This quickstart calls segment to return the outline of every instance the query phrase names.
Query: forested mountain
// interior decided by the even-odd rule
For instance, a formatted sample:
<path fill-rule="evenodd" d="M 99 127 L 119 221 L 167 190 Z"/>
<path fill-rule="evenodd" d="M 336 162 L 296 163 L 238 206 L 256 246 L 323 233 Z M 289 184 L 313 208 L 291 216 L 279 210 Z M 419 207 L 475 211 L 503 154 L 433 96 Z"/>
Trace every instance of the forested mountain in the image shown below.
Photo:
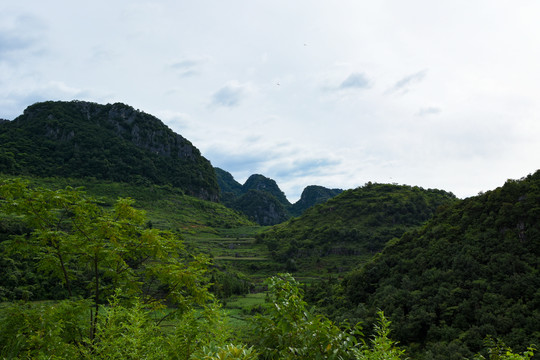
<path fill-rule="evenodd" d="M 277 259 L 283 261 L 313 257 L 320 258 L 332 255 L 349 256 L 353 258 L 362 255 L 370 255 L 380 251 L 389 240 L 395 237 L 399 237 L 408 230 L 421 225 L 433 215 L 438 207 L 456 201 L 454 194 L 439 190 L 425 189 L 403 185 L 381 184 L 370 183 L 353 190 L 348 190 L 325 202 L 309 209 L 301 216 L 275 226 L 260 235 L 260 241 L 264 241 Z"/>
<path fill-rule="evenodd" d="M 285 195 L 274 180 L 259 174 L 255 174 L 250 176 L 243 185 L 237 182 L 230 173 L 219 168 L 215 168 L 217 179 L 221 192 L 221 200 L 225 205 L 241 212 L 245 214 L 255 221 L 262 225 L 274 225 L 282 222 L 288 219 L 292 216 L 299 216 L 304 211 L 310 207 L 327 200 L 341 193 L 342 189 L 328 189 L 324 187 L 312 185 L 305 188 L 299 201 L 293 204 L 288 201 Z"/>
<path fill-rule="evenodd" d="M 338 195 L 344 191 L 341 189 L 331 189 L 320 186 L 315 185 L 311 185 L 306 187 L 303 191 L 299 200 L 290 207 L 290 211 L 293 216 L 300 216 L 304 211 L 313 206 L 317 204 L 322 203 Z"/>
<path fill-rule="evenodd" d="M 214 169 L 216 173 L 217 180 L 220 190 L 221 196 L 220 200 L 225 204 L 227 204 L 232 201 L 243 193 L 243 189 L 241 184 L 236 181 L 232 175 L 228 172 L 220 168 L 215 167 Z"/>
<path fill-rule="evenodd" d="M 277 224 L 287 220 L 290 216 L 285 206 L 270 193 L 260 190 L 251 189 L 247 193 L 243 194 L 232 202 L 231 207 L 247 215 L 250 219 L 263 226 Z"/>
<path fill-rule="evenodd" d="M 343 283 L 343 289 L 336 292 L 347 299 L 336 312 L 340 317 L 348 320 L 361 319 L 369 321 L 378 309 L 383 309 L 393 323 L 393 337 L 404 345 L 425 351 L 427 359 L 459 359 L 470 356 L 483 346 L 483 341 L 487 335 L 504 340 L 506 344 L 522 350 L 530 343 L 540 344 L 540 171 L 519 181 L 509 180 L 504 186 L 483 194 L 443 206 L 427 224 L 421 228 L 407 233 L 398 241 L 394 241 L 368 263 L 349 275 Z"/>
<path fill-rule="evenodd" d="M 219 190 L 214 170 L 208 160 L 201 156 L 200 151 L 187 140 L 170 129 L 157 118 L 120 103 L 103 105 L 83 101 L 60 102 L 49 101 L 28 106 L 24 113 L 12 121 L 0 122 L 0 167 L 3 173 L 45 176 L 72 177 L 93 177 L 98 179 L 145 184 L 168 184 L 183 189 L 187 194 L 214 201 L 218 200 Z"/>

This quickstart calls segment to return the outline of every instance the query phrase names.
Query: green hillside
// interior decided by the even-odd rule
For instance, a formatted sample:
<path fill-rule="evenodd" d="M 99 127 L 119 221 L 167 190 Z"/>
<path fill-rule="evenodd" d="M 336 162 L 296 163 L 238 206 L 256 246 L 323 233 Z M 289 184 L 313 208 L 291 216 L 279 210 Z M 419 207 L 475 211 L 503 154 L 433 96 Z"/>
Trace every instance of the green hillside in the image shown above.
<path fill-rule="evenodd" d="M 239 213 L 227 208 L 220 204 L 203 200 L 183 194 L 181 190 L 168 186 L 155 185 L 145 186 L 88 179 L 48 178 L 29 177 L 24 180 L 29 182 L 31 187 L 58 190 L 69 188 L 81 188 L 89 196 L 99 199 L 99 205 L 107 209 L 111 209 L 119 198 L 130 198 L 134 200 L 134 207 L 145 212 L 147 220 L 146 227 L 164 230 L 170 230 L 184 238 L 188 238 L 186 245 L 191 252 L 211 254 L 205 247 L 203 239 L 213 236 L 219 236 L 228 229 L 254 227 L 255 224 Z M 50 297 L 51 292 L 58 291 L 63 294 L 62 285 L 52 282 L 50 277 L 42 277 L 31 260 L 15 256 L 4 257 L 0 248 L 0 301 L 19 299 L 42 299 Z M 24 233 L 28 230 L 14 219 L 1 216 L 0 221 L 0 244 L 11 235 Z M 13 178 L 5 175 L 0 177 L 0 183 Z"/>
<path fill-rule="evenodd" d="M 124 104 L 111 104 L 103 105 L 81 101 L 63 102 L 48 101 L 30 106 L 16 120 L 0 123 L 0 172 L 11 174 L 81 178 L 90 177 L 105 180 L 143 184 L 171 185 L 182 189 L 187 194 L 208 200 L 217 201 L 219 196 L 219 189 L 213 167 L 188 140 L 175 133 L 158 119 Z"/>
<path fill-rule="evenodd" d="M 52 189 L 62 189 L 66 187 L 81 188 L 89 195 L 100 199 L 103 206 L 111 206 L 119 198 L 131 198 L 135 200 L 134 206 L 145 211 L 148 219 L 152 226 L 157 228 L 173 230 L 183 235 L 206 234 L 215 234 L 218 229 L 222 228 L 226 229 L 256 225 L 243 215 L 220 204 L 184 194 L 183 190 L 167 185 L 141 185 L 85 178 L 84 179 L 55 177 L 43 178 L 35 177 L 23 177 L 34 186 Z M 2 175 L 0 179 L 12 178 L 12 176 Z"/>
<path fill-rule="evenodd" d="M 333 261 L 333 266 L 339 267 L 333 270 L 342 272 L 380 251 L 389 240 L 400 236 L 407 231 L 421 225 L 433 215 L 438 207 L 456 201 L 454 194 L 439 190 L 429 190 L 403 185 L 381 184 L 370 183 L 353 190 L 348 190 L 324 203 L 315 206 L 307 210 L 303 215 L 273 227 L 259 236 L 259 240 L 267 244 L 277 260 L 284 262 L 293 260 L 306 266 L 324 268 L 329 260 L 338 257 L 339 261 Z"/>
<path fill-rule="evenodd" d="M 460 359 L 464 356 L 468 357 L 482 347 L 484 338 L 488 335 L 503 339 L 506 344 L 522 350 L 530 343 L 540 344 L 540 170 L 534 174 L 518 181 L 510 180 L 502 187 L 443 207 L 426 226 L 406 234 L 399 240 L 387 246 L 382 253 L 347 277 L 342 291 L 347 300 L 337 312 L 344 319 L 372 319 L 377 309 L 383 309 L 393 322 L 395 339 L 402 344 L 434 354 L 430 359 Z"/>

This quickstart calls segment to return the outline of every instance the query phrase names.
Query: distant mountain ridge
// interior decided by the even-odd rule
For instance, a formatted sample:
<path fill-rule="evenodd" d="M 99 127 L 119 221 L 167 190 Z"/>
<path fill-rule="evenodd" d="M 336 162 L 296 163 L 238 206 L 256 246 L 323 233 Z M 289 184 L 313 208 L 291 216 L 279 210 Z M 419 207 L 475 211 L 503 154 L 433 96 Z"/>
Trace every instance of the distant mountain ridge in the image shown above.
<path fill-rule="evenodd" d="M 261 225 L 274 225 L 282 222 L 288 219 L 292 216 L 299 216 L 303 211 L 315 205 L 325 201 L 341 193 L 344 190 L 338 189 L 328 189 L 321 186 L 311 185 L 305 188 L 300 199 L 296 203 L 291 204 L 274 180 L 259 174 L 254 174 L 249 177 L 243 185 L 237 182 L 231 174 L 224 170 L 219 168 L 215 168 L 218 183 L 221 190 L 221 200 L 225 205 L 241 212 L 245 214 L 253 220 Z"/>
<path fill-rule="evenodd" d="M 291 206 L 290 211 L 293 216 L 300 216 L 304 211 L 313 206 L 324 202 L 342 193 L 344 191 L 341 189 L 330 189 L 322 186 L 314 185 L 308 185 L 303 191 L 299 200 Z"/>
<path fill-rule="evenodd" d="M 22 174 L 42 176 L 89 177 L 114 181 L 155 184 L 169 184 L 184 190 L 186 194 L 213 201 L 219 201 L 219 189 L 215 173 L 210 163 L 190 141 L 175 133 L 157 118 L 121 103 L 103 105 L 83 101 L 59 102 L 47 101 L 29 106 L 24 113 L 12 121 L 0 122 L 0 168 L 2 172 L 10 174 Z"/>

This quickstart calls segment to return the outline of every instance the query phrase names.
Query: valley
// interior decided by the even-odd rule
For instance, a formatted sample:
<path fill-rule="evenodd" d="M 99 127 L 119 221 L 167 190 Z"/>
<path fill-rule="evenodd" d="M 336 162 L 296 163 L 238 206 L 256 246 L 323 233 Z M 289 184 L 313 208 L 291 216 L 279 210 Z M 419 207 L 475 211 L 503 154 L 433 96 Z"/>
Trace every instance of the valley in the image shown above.
<path fill-rule="evenodd" d="M 241 185 L 225 170 L 214 168 L 188 140 L 171 131 L 159 119 L 122 104 L 104 105 L 76 101 L 37 103 L 14 121 L 0 122 L 0 358 L 108 358 L 116 350 L 125 358 L 127 349 L 115 339 L 130 338 L 131 350 L 146 358 L 159 353 L 172 358 L 216 359 L 219 352 L 244 354 L 237 359 L 305 359 L 322 358 L 365 359 L 378 354 L 387 359 L 451 360 L 472 359 L 530 359 L 534 356 L 529 347 L 540 342 L 540 171 L 506 182 L 497 188 L 463 200 L 442 189 L 425 189 L 418 186 L 368 182 L 354 189 L 330 189 L 314 185 L 307 186 L 298 202 L 291 205 L 275 181 L 256 173 Z"/>

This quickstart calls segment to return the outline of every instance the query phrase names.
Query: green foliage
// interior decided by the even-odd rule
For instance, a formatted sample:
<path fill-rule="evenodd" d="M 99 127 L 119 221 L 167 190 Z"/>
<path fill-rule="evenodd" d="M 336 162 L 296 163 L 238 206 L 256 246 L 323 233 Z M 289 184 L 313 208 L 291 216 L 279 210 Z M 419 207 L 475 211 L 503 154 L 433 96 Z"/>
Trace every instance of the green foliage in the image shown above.
<path fill-rule="evenodd" d="M 346 191 L 322 204 L 310 208 L 301 217 L 291 219 L 285 223 L 274 226 L 259 236 L 259 240 L 265 242 L 278 261 L 285 262 L 290 258 L 323 258 L 337 255 L 343 259 L 350 258 L 357 263 L 359 254 L 370 255 L 381 250 L 388 241 L 401 235 L 408 230 L 418 227 L 431 217 L 439 206 L 455 202 L 455 196 L 440 190 L 426 190 L 416 187 L 368 183 L 364 187 Z M 346 270 L 346 262 L 342 261 L 340 267 L 344 267 L 341 271 Z"/>
<path fill-rule="evenodd" d="M 378 323 L 375 324 L 375 333 L 372 338 L 370 346 L 364 342 L 363 346 L 359 349 L 353 349 L 353 352 L 358 360 L 362 359 L 369 360 L 398 360 L 404 358 L 405 354 L 405 351 L 397 347 L 396 342 L 389 338 L 390 328 L 391 322 L 385 317 L 383 311 L 378 311 Z"/>
<path fill-rule="evenodd" d="M 286 207 L 287 207 L 291 204 L 286 198 L 285 194 L 281 191 L 275 181 L 262 175 L 258 174 L 254 174 L 249 177 L 244 184 L 242 190 L 244 194 L 252 190 L 263 191 L 270 194 L 280 203 Z"/>
<path fill-rule="evenodd" d="M 181 314 L 171 313 L 165 332 L 155 318 L 155 312 L 147 310 L 146 305 L 137 298 L 128 298 L 119 290 L 109 299 L 110 303 L 102 308 L 102 315 L 97 323 L 95 337 L 92 339 L 87 336 L 90 302 L 82 300 L 77 301 L 65 300 L 54 303 L 28 304 L 13 303 L 0 311 L 0 358 L 85 359 L 179 359 L 183 360 L 207 358 L 230 359 L 252 359 L 256 355 L 253 350 L 240 346 L 227 345 L 229 333 L 217 306 L 209 306 L 201 310 L 192 309 Z M 215 353 L 211 353 L 209 349 L 216 349 Z M 238 357 L 241 353 L 246 357 Z"/>
<path fill-rule="evenodd" d="M 154 228 L 174 230 L 183 234 L 216 233 L 217 229 L 234 229 L 243 226 L 251 226 L 256 225 L 243 215 L 218 203 L 203 200 L 186 194 L 181 189 L 166 185 L 142 185 L 114 182 L 89 178 L 82 179 L 53 177 L 54 178 L 24 177 L 32 187 L 41 187 L 56 190 L 64 189 L 68 187 L 84 189 L 87 194 L 97 199 L 101 205 L 108 207 L 113 206 L 118 198 L 132 198 L 135 202 L 134 206 L 145 210 L 147 218 Z M 8 179 L 15 177 L 4 175 L 0 179 Z M 12 226 L 19 226 L 15 222 Z M 8 230 L 12 232 L 17 229 Z"/>
<path fill-rule="evenodd" d="M 230 339 L 230 330 L 225 319 L 223 317 L 219 305 L 215 303 L 210 304 L 201 309 L 194 309 L 182 314 L 175 314 L 175 316 L 171 321 L 172 330 L 166 339 L 167 345 L 167 351 L 163 354 L 167 354 L 167 358 L 184 359 L 200 359 L 208 349 L 215 349 L 220 347 L 227 343 Z"/>
<path fill-rule="evenodd" d="M 186 311 L 194 304 L 205 302 L 211 297 L 207 290 L 205 272 L 208 260 L 202 256 L 188 257 L 179 239 L 170 232 L 143 227 L 145 223 L 144 212 L 132 208 L 132 199 L 119 199 L 112 209 L 105 209 L 97 205 L 96 201 L 78 190 L 69 188 L 61 190 L 33 189 L 19 179 L 2 183 L 0 187 L 0 212 L 18 216 L 31 231 L 22 235 L 15 235 L 3 243 L 13 253 L 34 258 L 38 270 L 60 280 L 67 292 L 67 298 L 71 299 L 80 296 L 91 299 L 94 307 L 90 314 L 90 339 L 96 334 L 101 304 L 107 302 L 118 288 L 128 297 L 139 296 L 144 303 L 157 309 L 165 301 L 176 305 L 179 312 Z"/>
<path fill-rule="evenodd" d="M 215 269 L 212 274 L 210 280 L 211 284 L 210 289 L 211 292 L 221 299 L 227 298 L 236 295 L 248 294 L 252 286 L 251 282 L 247 276 L 237 271 L 226 271 L 228 270 L 219 271 Z"/>
<path fill-rule="evenodd" d="M 257 354 L 252 347 L 247 349 L 245 345 L 238 345 L 229 344 L 216 348 L 204 348 L 202 357 L 199 359 L 206 360 L 255 360 L 258 358 Z"/>
<path fill-rule="evenodd" d="M 64 102 L 54 102 L 50 101 L 32 105 L 25 110 L 23 115 L 12 121 L 0 123 L 0 165 L 3 173 L 20 175 L 55 176 L 81 178 L 90 177 L 128 183 L 170 185 L 183 189 L 187 194 L 214 201 L 218 199 L 219 191 L 215 173 L 211 165 L 189 141 L 176 134 L 158 119 L 123 104 L 112 104 L 102 105 L 80 101 Z"/>
<path fill-rule="evenodd" d="M 324 202 L 338 195 L 344 191 L 341 189 L 329 189 L 321 186 L 311 185 L 305 188 L 302 193 L 300 199 L 289 208 L 289 210 L 292 216 L 300 216 L 304 211 L 313 206 Z"/>
<path fill-rule="evenodd" d="M 289 215 L 284 205 L 272 194 L 266 191 L 257 190 L 251 189 L 230 203 L 228 206 L 247 215 L 251 219 L 255 222 L 261 225 L 272 225 L 280 223 L 288 219 Z"/>
<path fill-rule="evenodd" d="M 117 295 L 110 298 L 109 306 L 104 308 L 104 313 L 97 325 L 96 337 L 91 341 L 85 338 L 85 342 L 78 347 L 83 359 L 162 359 L 167 343 L 160 329 L 145 310 L 143 304 L 136 298 L 132 299 L 130 305 L 122 305 L 121 292 L 117 292 Z"/>
<path fill-rule="evenodd" d="M 528 347 L 528 349 L 521 354 L 514 353 L 512 349 L 507 346 L 499 340 L 495 341 L 491 338 L 488 337 L 485 342 L 486 343 L 488 356 L 487 358 L 482 355 L 478 354 L 474 357 L 474 360 L 528 360 L 533 359 L 535 349 L 532 347 Z"/>
<path fill-rule="evenodd" d="M 279 276 L 270 278 L 268 283 L 269 291 L 269 304 L 264 314 L 255 317 L 252 336 L 252 340 L 264 359 L 340 359 L 350 357 L 350 352 L 357 344 L 356 336 L 360 334 L 358 326 L 352 329 L 343 330 L 326 318 L 307 309 L 307 304 L 302 298 L 298 283 L 289 274 L 283 274 Z"/>
<path fill-rule="evenodd" d="M 328 189 L 321 186 L 312 185 L 305 188 L 299 201 L 294 204 L 290 204 L 284 194 L 279 188 L 275 181 L 264 176 L 256 174 L 249 177 L 243 186 L 235 180 L 231 174 L 224 170 L 215 167 L 217 179 L 221 192 L 221 199 L 222 203 L 245 214 L 254 221 L 262 225 L 272 225 L 280 223 L 288 219 L 292 216 L 298 216 L 304 212 L 307 208 L 328 200 L 342 192 L 342 189 Z"/>
<path fill-rule="evenodd" d="M 5 359 L 23 358 L 34 359 L 71 359 L 79 357 L 79 347 L 83 339 L 81 333 L 88 334 L 88 311 L 90 302 L 82 300 L 65 300 L 55 303 L 12 303 L 0 308 L 0 358 Z"/>
<path fill-rule="evenodd" d="M 136 201 L 132 206 L 143 207 L 146 211 L 147 219 L 142 226 L 152 228 L 156 231 L 167 228 L 174 229 L 178 233 L 188 234 L 201 233 L 216 233 L 216 228 L 221 226 L 232 229 L 241 225 L 254 225 L 244 217 L 218 203 L 206 201 L 183 194 L 181 190 L 167 186 L 152 185 L 146 186 L 125 184 L 86 179 L 39 178 L 33 177 L 26 180 L 31 188 L 45 188 L 63 191 L 68 187 L 76 188 L 83 187 L 88 197 L 98 199 L 96 204 L 108 208 L 114 207 L 117 199 L 131 197 Z M 20 299 L 32 300 L 49 299 L 62 299 L 68 296 L 66 288 L 47 272 L 38 270 L 36 262 L 32 260 L 31 254 L 23 252 L 21 248 L 7 255 L 8 242 L 3 242 L 15 235 L 23 235 L 31 231 L 16 217 L 3 215 L 0 220 L 0 301 Z M 199 246 L 197 242 L 190 242 L 187 246 L 187 250 L 191 252 L 208 252 Z M 0 182 L 8 181 L 10 177 L 2 176 Z"/>
<path fill-rule="evenodd" d="M 519 181 L 509 181 L 502 187 L 478 196 L 466 199 L 440 209 L 432 220 L 423 227 L 405 234 L 401 239 L 390 244 L 380 254 L 345 278 L 341 292 L 347 300 L 335 305 L 334 318 L 361 319 L 369 321 L 375 318 L 377 309 L 381 308 L 393 322 L 395 339 L 405 346 L 429 353 L 432 359 L 441 359 L 470 357 L 483 347 L 483 339 L 489 335 L 501 339 L 514 349 L 524 350 L 528 344 L 540 342 L 540 259 L 540 171 Z M 448 348 L 452 348 L 452 355 L 448 355 Z"/>

